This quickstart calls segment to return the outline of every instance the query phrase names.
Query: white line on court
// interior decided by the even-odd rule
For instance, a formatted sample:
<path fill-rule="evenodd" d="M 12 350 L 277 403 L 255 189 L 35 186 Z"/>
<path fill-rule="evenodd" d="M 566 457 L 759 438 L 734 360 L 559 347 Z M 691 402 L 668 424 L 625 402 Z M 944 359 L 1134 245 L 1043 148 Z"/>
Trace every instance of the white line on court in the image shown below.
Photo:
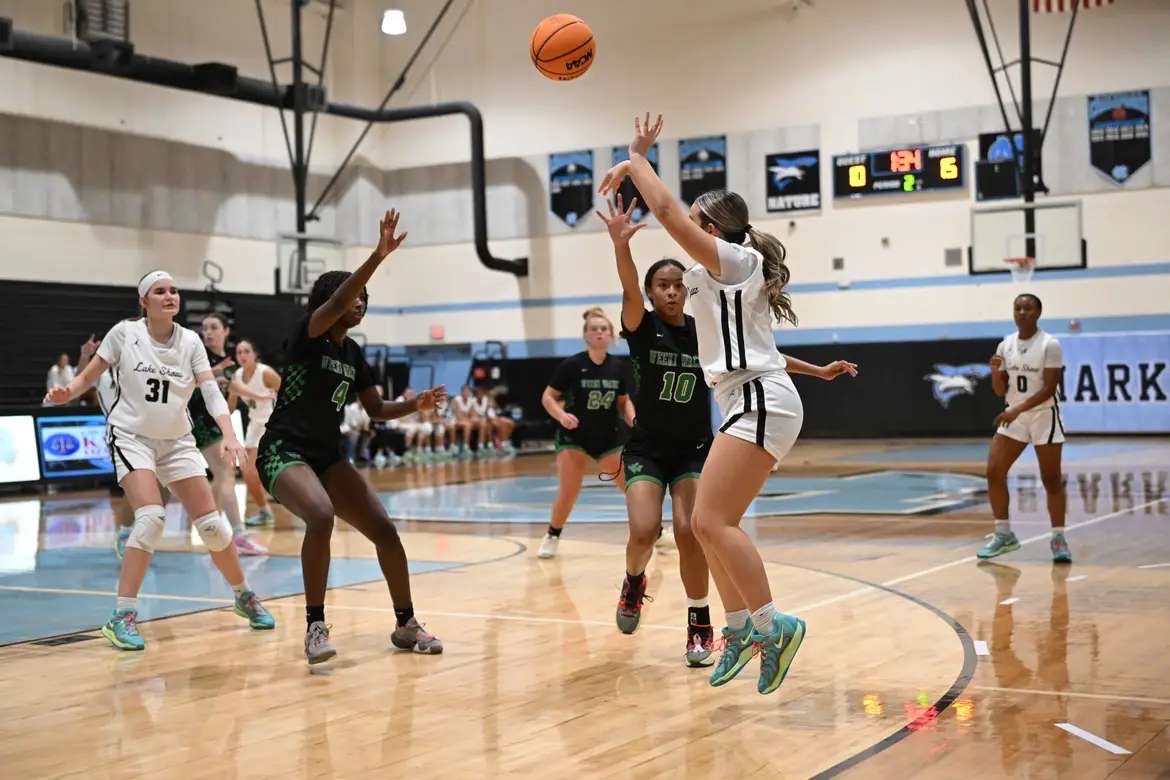
<path fill-rule="evenodd" d="M 973 640 L 974 650 L 977 656 L 989 656 L 990 654 L 987 642 L 983 640 Z"/>
<path fill-rule="evenodd" d="M 1069 723 L 1056 723 L 1055 726 L 1096 746 L 1116 755 L 1130 755 L 1131 751 Z"/>
<path fill-rule="evenodd" d="M 1170 699 L 1134 696 L 1118 694 L 1097 694 L 1084 692 L 1058 691 L 1035 689 L 972 685 L 969 689 L 979 691 L 1007 693 L 1025 695 L 1037 695 L 1067 698 L 1077 698 L 1108 701 L 1123 701 L 1152 704 L 1170 705 Z"/>
<path fill-rule="evenodd" d="M 1017 597 L 1013 597 L 1006 599 L 999 602 L 1000 605 L 1009 606 L 1015 604 L 1021 600 Z"/>
<path fill-rule="evenodd" d="M 78 589 L 50 588 L 0 585 L 0 591 L 4 591 L 74 595 L 80 595 L 110 597 L 117 597 L 116 592 Z M 153 594 L 141 593 L 137 598 L 144 599 L 153 599 L 230 605 L 234 602 L 229 599 L 206 597 L 197 597 L 162 594 Z"/>
<path fill-rule="evenodd" d="M 1143 569 L 1150 569 L 1170 567 L 1170 562 L 1164 562 L 1166 563 L 1148 564 L 1144 565 L 1140 565 L 1136 568 Z"/>
<path fill-rule="evenodd" d="M 1088 575 L 1081 575 L 1071 576 L 1066 579 L 1066 582 L 1075 582 L 1083 580 L 1088 578 Z"/>

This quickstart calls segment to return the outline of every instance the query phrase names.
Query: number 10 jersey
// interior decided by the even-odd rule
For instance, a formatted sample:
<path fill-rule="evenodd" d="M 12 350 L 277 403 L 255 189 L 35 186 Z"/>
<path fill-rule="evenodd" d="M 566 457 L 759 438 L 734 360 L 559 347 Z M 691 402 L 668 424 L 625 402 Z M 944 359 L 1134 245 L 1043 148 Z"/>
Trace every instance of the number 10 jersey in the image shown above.
<path fill-rule="evenodd" d="M 191 422 L 186 410 L 187 404 L 196 387 L 195 376 L 210 369 L 202 342 L 194 332 L 174 323 L 170 338 L 164 344 L 153 340 L 144 319 L 123 320 L 113 327 L 101 342 L 97 354 L 113 368 L 114 396 L 107 415 L 107 425 L 145 437 L 163 440 L 179 439 L 191 432 Z"/>

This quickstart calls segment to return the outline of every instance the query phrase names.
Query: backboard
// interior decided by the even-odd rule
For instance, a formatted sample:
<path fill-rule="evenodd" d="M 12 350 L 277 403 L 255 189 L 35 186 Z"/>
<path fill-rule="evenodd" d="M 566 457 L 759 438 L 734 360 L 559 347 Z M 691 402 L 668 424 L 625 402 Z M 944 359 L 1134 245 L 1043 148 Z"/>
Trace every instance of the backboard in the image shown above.
<path fill-rule="evenodd" d="M 341 242 L 336 239 L 305 234 L 280 234 L 276 241 L 276 266 L 277 292 L 281 294 L 307 295 L 318 277 L 328 270 L 345 270 L 345 250 Z"/>
<path fill-rule="evenodd" d="M 969 248 L 969 274 L 1010 273 L 1006 258 L 1034 256 L 1036 270 L 1041 271 L 1062 268 L 1084 268 L 1087 261 L 1087 253 L 1082 231 L 1081 202 L 1077 200 L 1028 204 L 1022 203 L 990 207 L 973 208 L 971 212 L 971 244 Z M 1034 215 L 1034 225 L 1029 232 L 1026 222 L 1028 211 Z"/>

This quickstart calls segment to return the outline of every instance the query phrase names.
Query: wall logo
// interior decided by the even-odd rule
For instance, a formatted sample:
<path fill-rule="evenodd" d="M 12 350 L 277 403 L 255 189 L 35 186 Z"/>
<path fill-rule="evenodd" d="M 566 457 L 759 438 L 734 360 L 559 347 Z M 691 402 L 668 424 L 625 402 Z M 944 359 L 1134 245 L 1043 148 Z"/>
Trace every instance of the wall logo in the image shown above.
<path fill-rule="evenodd" d="M 954 398 L 961 395 L 975 395 L 976 388 L 980 380 L 990 376 L 991 368 L 988 364 L 973 363 L 957 366 L 935 363 L 933 372 L 924 376 L 924 380 L 932 383 L 933 398 L 946 410 Z"/>
<path fill-rule="evenodd" d="M 75 436 L 67 433 L 60 433 L 49 436 L 45 441 L 45 449 L 58 457 L 63 457 L 74 454 L 81 448 L 81 444 Z"/>
<path fill-rule="evenodd" d="M 765 159 L 766 175 L 766 201 L 767 211 L 772 213 L 820 208 L 819 150 L 807 150 L 797 152 L 767 155 Z"/>

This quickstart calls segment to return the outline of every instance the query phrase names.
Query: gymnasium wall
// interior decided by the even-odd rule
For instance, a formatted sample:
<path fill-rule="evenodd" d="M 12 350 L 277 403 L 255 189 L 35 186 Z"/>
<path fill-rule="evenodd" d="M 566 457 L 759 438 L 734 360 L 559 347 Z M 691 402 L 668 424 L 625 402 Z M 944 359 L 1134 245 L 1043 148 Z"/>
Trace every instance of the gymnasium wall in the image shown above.
<path fill-rule="evenodd" d="M 402 204 L 411 239 L 371 284 L 374 308 L 364 328 L 371 341 L 426 344 L 433 325 L 444 325 L 446 342 L 505 340 L 516 355 L 546 355 L 575 349 L 583 307 L 599 301 L 616 313 L 617 287 L 608 240 L 594 216 L 570 231 L 547 208 L 547 153 L 592 148 L 598 173 L 608 165 L 610 146 L 627 143 L 632 113 L 650 108 L 667 114 L 661 169 L 668 181 L 677 176 L 675 139 L 723 132 L 748 162 L 728 164 L 730 184 L 750 195 L 764 183 L 752 156 L 812 146 L 821 148 L 823 209 L 817 214 L 752 221 L 782 238 L 789 247 L 801 328 L 780 333 L 780 342 L 806 344 L 998 335 L 1009 326 L 1011 287 L 1006 278 L 968 278 L 965 268 L 944 266 L 944 251 L 969 244 L 970 188 L 958 197 L 832 202 L 828 168 L 831 154 L 910 141 L 969 141 L 980 130 L 997 128 L 992 93 L 963 3 L 910 0 L 895 4 L 824 0 L 793 15 L 770 0 L 712 4 L 695 0 L 660 0 L 630 5 L 616 16 L 607 0 L 560 3 L 458 0 L 403 92 L 404 102 L 470 99 L 484 112 L 489 158 L 489 220 L 494 254 L 531 257 L 531 277 L 521 280 L 481 268 L 469 243 L 471 222 L 466 180 L 467 127 L 459 116 L 375 129 L 361 150 L 359 164 L 317 227 L 350 244 L 349 265 L 364 258 L 382 205 Z M 272 110 L 0 59 L 0 131 L 0 206 L 0 278 L 60 278 L 78 282 L 133 283 L 149 266 L 168 265 L 184 285 L 198 284 L 205 257 L 226 267 L 225 290 L 271 292 L 275 232 L 291 229 L 291 188 L 278 116 Z M 1063 196 L 1083 197 L 1090 270 L 1042 273 L 1031 286 L 1044 297 L 1052 331 L 1077 318 L 1087 331 L 1167 326 L 1164 301 L 1170 288 L 1170 237 L 1156 226 L 1170 208 L 1170 88 L 1170 60 L 1163 52 L 1170 7 L 1157 0 L 1130 0 L 1080 15 L 1044 168 Z M 251 76 L 267 75 L 253 4 L 231 0 L 197 3 L 135 3 L 134 38 L 139 51 L 193 61 L 230 60 Z M 1155 160 L 1125 187 L 1056 173 L 1084 122 L 1084 94 L 1136 88 L 1154 89 Z M 438 7 L 422 0 L 403 3 L 412 29 L 406 40 L 385 39 L 376 31 L 377 3 L 347 0 L 336 21 L 327 82 L 332 99 L 375 104 Z M 540 79 L 527 60 L 527 36 L 539 15 L 569 9 L 590 21 L 598 38 L 598 58 L 589 75 L 570 85 Z M 360 126 L 324 118 L 319 129 L 312 192 L 317 190 Z M 22 29 L 59 34 L 60 5 L 29 0 L 0 0 L 0 11 Z M 1034 17 L 1034 54 L 1058 56 L 1064 17 Z M 264 0 L 276 56 L 287 54 L 287 3 Z M 635 240 L 643 266 L 674 248 L 653 224 Z M 1014 0 L 992 0 L 992 8 L 1010 58 L 1015 49 Z M 325 22 L 319 5 L 306 14 L 306 51 L 315 59 Z M 1037 68 L 1037 97 L 1047 98 L 1051 75 Z M 845 272 L 832 271 L 832 257 L 845 257 Z M 453 34 L 455 13 L 467 13 Z"/>

